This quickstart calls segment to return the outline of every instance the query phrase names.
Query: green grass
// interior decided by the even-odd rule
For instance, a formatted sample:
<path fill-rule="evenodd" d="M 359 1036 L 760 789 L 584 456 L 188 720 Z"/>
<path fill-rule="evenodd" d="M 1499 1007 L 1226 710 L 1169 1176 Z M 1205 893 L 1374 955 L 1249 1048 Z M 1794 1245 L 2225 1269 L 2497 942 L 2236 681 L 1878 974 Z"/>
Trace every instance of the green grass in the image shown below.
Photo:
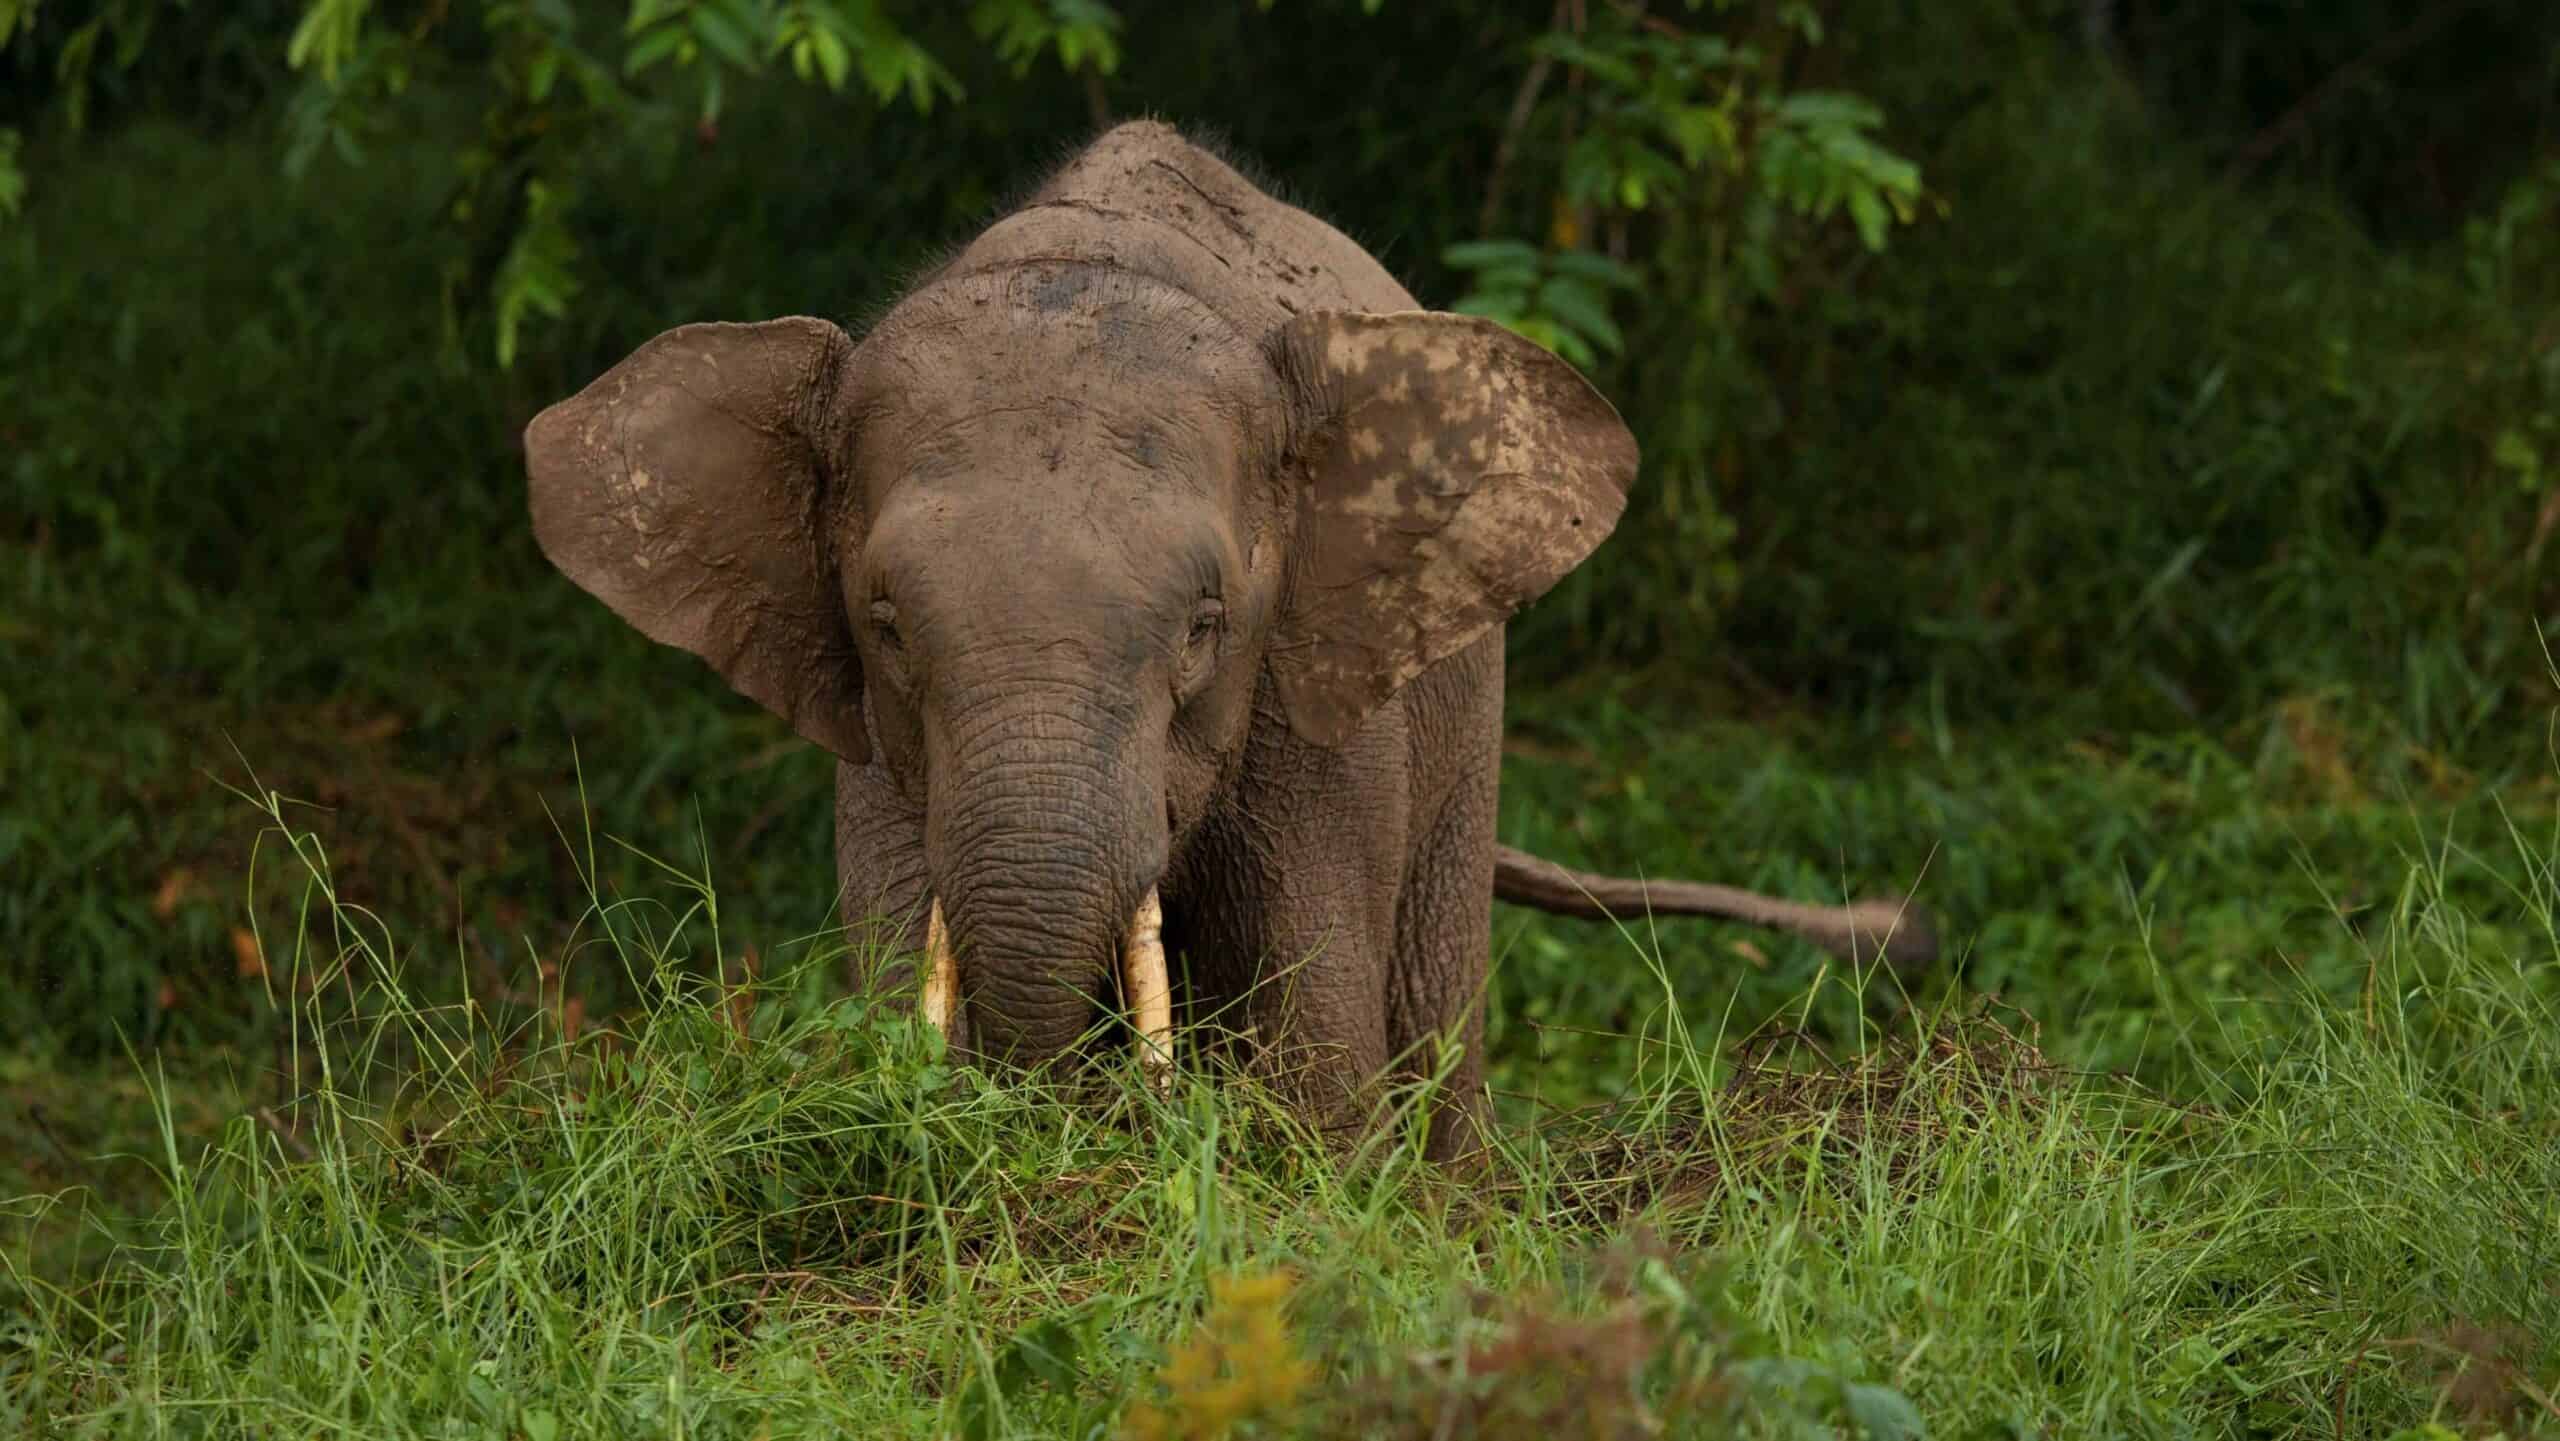
<path fill-rule="evenodd" d="M 146 1218 L 92 1217 L 113 1249 L 66 1271 L 58 1253 L 76 1194 L 14 1201 L 0 1411 L 20 1431 L 67 1435 L 1085 1435 L 1186 1374 L 1167 1434 L 1205 1435 L 1209 1412 L 1270 1403 L 1265 1435 L 1429 1435 L 1453 1406 L 1485 1435 L 1554 1434 L 1550 1405 L 1626 1428 L 1647 1412 L 1759 1434 L 1895 1434 L 1906 1406 L 1937 1435 L 2371 1435 L 2436 1417 L 2560 1435 L 2560 1008 L 2550 846 L 2408 864 L 2366 934 L 2361 992 L 2346 1006 L 2303 977 L 2220 994 L 2152 926 L 2127 967 L 2158 985 L 2154 1024 L 2208 1081 L 2173 1095 L 2057 1062 L 2054 1029 L 1972 1002 L 1894 1011 L 1836 1046 L 1782 1025 L 1746 1048 L 1718 1030 L 1724 997 L 1674 980 L 1705 948 L 1600 942 L 1644 996 L 1644 1041 L 1614 1040 L 1623 1094 L 1597 1110 L 1509 1104 L 1500 1155 L 1456 1185 L 1416 1161 L 1410 1127 L 1392 1127 L 1356 1157 L 1327 1156 L 1248 1090 L 1192 1073 L 1164 1100 L 1115 1073 L 1057 1097 L 946 1068 L 929 1033 L 838 997 L 845 938 L 821 931 L 776 951 L 753 983 L 709 980 L 731 924 L 706 877 L 671 866 L 635 892 L 596 891 L 573 968 L 625 968 L 649 1001 L 613 1023 L 564 1027 L 561 1005 L 424 1005 L 401 984 L 423 954 L 340 895 L 308 833 L 279 805 L 266 818 L 314 901 L 299 925 L 266 937 L 299 1084 L 287 1100 L 222 1117 L 164 1089 L 143 1146 L 162 1194 Z M 1223 1391 L 1171 1362 L 1225 1277 L 1287 1276 L 1287 1301 L 1247 1284 L 1215 1324 L 1244 1330 Z"/>

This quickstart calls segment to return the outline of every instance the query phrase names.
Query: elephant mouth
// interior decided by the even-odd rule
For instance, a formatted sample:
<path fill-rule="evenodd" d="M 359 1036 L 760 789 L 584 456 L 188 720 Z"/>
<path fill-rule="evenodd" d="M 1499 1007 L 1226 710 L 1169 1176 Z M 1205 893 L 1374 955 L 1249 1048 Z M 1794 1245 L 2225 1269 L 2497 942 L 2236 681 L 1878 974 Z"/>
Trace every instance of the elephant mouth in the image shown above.
<path fill-rule="evenodd" d="M 1162 936 L 1162 911 L 1157 888 L 1150 887 L 1136 908 L 1124 934 L 1120 950 L 1122 994 L 1130 1008 L 1140 1066 L 1150 1085 L 1161 1091 L 1170 1083 L 1172 1061 L 1172 1031 L 1169 976 Z M 959 1002 L 957 963 L 938 897 L 929 908 L 926 944 L 926 971 L 921 1000 L 922 1015 L 945 1037 L 950 1037 Z"/>

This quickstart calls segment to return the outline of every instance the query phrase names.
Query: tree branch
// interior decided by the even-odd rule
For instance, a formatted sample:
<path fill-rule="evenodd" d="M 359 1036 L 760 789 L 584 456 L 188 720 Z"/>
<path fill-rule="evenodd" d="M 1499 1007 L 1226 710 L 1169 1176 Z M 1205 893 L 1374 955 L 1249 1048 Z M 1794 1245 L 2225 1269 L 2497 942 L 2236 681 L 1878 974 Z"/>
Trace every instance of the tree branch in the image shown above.
<path fill-rule="evenodd" d="M 2295 141 L 2321 109 L 2428 39 L 2476 0 L 2440 0 L 2362 55 L 2340 67 L 2242 147 L 2224 174 L 2226 184 L 2238 184 L 2285 147 Z"/>
<path fill-rule="evenodd" d="M 1508 175 L 1515 158 L 1520 137 L 1534 109 L 1535 103 L 1553 68 L 1552 56 L 1541 55 L 1533 62 L 1515 94 L 1494 158 L 1480 215 L 1478 235 L 1490 235 L 1497 220 Z M 1548 30 L 1563 28 L 1570 0 L 1557 0 Z"/>

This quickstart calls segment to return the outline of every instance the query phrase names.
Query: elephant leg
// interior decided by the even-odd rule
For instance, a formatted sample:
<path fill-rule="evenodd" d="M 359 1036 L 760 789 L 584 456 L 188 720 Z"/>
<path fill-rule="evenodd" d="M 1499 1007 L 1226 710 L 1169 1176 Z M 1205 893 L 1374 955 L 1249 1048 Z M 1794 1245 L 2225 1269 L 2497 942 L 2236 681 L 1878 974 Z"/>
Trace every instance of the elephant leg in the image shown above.
<path fill-rule="evenodd" d="M 1330 1137 L 1348 1139 L 1364 1131 L 1374 1119 L 1378 1080 L 1386 1073 L 1390 1056 L 1380 981 L 1392 943 L 1393 912 L 1371 913 L 1367 907 L 1350 907 L 1326 924 L 1299 924 L 1293 916 L 1274 929 L 1259 984 L 1249 993 L 1245 1009 L 1261 1039 L 1256 1065 L 1304 1110 L 1310 1123 Z"/>
<path fill-rule="evenodd" d="M 1334 1137 L 1355 1137 L 1373 1120 L 1378 1081 L 1389 1064 L 1386 981 L 1407 844 L 1409 797 L 1392 762 L 1403 744 L 1401 727 L 1391 723 L 1383 735 L 1345 752 L 1303 751 L 1251 774 L 1286 778 L 1279 783 L 1246 784 L 1243 795 L 1200 839 L 1175 907 L 1188 966 L 1184 1020 L 1201 1028 L 1209 1050 L 1236 1058 L 1300 1108 L 1311 1123 Z"/>
<path fill-rule="evenodd" d="M 1437 1052 L 1445 1041 L 1460 1050 L 1435 1101 L 1425 1153 L 1435 1161 L 1449 1161 L 1478 1149 L 1488 1116 L 1483 1050 L 1484 1006 L 1490 954 L 1490 926 L 1485 900 L 1490 893 L 1496 828 L 1498 765 L 1490 765 L 1458 784 L 1414 850 L 1399 909 L 1387 988 L 1388 1042 L 1400 1077 L 1419 1080 L 1437 1070 Z"/>
<path fill-rule="evenodd" d="M 858 992 L 880 989 L 901 993 L 912 986 L 913 967 L 909 958 L 924 945 L 928 901 L 922 809 L 906 797 L 883 768 L 839 763 L 837 783 L 836 844 L 841 918 L 848 934 L 853 985 Z"/>
<path fill-rule="evenodd" d="M 1371 1120 L 1377 1080 L 1389 1058 L 1382 980 L 1393 934 L 1392 894 L 1352 884 L 1352 858 L 1336 856 L 1315 864 L 1255 869 L 1232 883 L 1211 883 L 1184 912 L 1175 939 L 1187 962 L 1181 1018 L 1200 1054 L 1223 1058 L 1272 1087 L 1318 1131 L 1340 1140 L 1357 1136 Z"/>

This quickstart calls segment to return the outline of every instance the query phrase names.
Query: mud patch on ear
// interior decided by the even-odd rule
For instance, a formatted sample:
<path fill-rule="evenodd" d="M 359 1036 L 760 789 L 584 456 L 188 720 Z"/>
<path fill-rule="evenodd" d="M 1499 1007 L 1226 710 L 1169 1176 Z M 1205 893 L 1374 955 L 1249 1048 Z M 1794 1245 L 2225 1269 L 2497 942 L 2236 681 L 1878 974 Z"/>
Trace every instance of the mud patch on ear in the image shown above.
<path fill-rule="evenodd" d="M 1564 361 L 1490 321 L 1432 311 L 1377 315 L 1327 311 L 1299 318 L 1281 332 L 1273 359 L 1313 420 L 1290 605 L 1272 649 L 1271 670 L 1294 730 L 1322 744 L 1340 745 L 1377 706 L 1426 668 L 1467 646 L 1541 594 L 1590 554 L 1615 526 L 1637 468 L 1637 444 L 1609 403 Z"/>

